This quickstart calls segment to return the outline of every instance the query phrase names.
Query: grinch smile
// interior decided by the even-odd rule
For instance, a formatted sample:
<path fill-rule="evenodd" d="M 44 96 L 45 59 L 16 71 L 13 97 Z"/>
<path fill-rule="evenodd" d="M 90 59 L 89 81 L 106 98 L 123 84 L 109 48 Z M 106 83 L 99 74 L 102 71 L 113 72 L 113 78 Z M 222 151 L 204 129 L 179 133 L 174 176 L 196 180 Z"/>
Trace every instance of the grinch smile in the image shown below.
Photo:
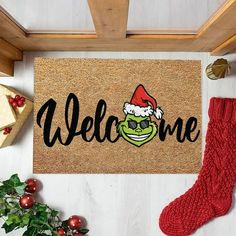
<path fill-rule="evenodd" d="M 123 110 L 125 114 L 125 119 L 119 122 L 117 126 L 117 131 L 123 138 L 125 140 L 131 144 L 135 145 L 135 146 L 139 147 L 146 143 L 150 141 L 156 136 L 158 131 L 158 127 L 155 121 L 152 121 L 151 116 L 153 115 L 159 120 L 163 117 L 163 112 L 157 104 L 156 100 L 145 90 L 144 86 L 140 84 L 135 90 L 130 102 L 126 102 L 123 107 Z"/>
<path fill-rule="evenodd" d="M 151 134 L 151 133 L 146 134 L 142 135 L 128 134 L 126 132 L 127 137 L 128 137 L 133 140 L 136 141 L 142 142 L 143 141 L 147 139 Z"/>

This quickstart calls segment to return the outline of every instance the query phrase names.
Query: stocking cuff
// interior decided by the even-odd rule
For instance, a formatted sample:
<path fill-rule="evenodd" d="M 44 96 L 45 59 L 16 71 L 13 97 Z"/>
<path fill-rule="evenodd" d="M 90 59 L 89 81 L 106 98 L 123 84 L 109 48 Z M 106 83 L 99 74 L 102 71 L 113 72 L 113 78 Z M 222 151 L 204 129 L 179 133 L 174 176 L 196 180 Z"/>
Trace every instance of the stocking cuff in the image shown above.
<path fill-rule="evenodd" d="M 212 120 L 222 120 L 227 121 L 236 122 L 236 98 L 221 98 L 213 97 L 210 99 L 209 112 L 208 110 L 209 118 Z"/>

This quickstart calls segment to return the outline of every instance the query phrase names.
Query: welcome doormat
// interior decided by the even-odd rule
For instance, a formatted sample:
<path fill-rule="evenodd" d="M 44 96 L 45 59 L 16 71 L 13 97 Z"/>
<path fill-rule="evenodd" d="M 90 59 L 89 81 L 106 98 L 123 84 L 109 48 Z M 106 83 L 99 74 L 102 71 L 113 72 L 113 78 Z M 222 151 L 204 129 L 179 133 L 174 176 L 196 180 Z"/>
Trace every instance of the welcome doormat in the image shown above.
<path fill-rule="evenodd" d="M 73 59 L 35 58 L 35 96 L 34 129 L 34 173 L 197 173 L 201 162 L 201 68 L 200 61 L 160 60 L 83 59 Z"/>

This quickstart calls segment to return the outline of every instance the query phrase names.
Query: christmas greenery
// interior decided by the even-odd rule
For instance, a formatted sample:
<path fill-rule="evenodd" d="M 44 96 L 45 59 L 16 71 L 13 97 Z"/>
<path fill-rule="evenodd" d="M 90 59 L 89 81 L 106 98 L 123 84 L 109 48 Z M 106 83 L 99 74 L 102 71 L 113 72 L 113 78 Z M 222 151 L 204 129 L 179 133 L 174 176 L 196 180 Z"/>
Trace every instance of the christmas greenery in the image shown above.
<path fill-rule="evenodd" d="M 68 220 L 62 221 L 59 216 L 60 216 L 60 212 L 49 207 L 48 205 L 41 203 L 35 201 L 34 193 L 38 190 L 38 181 L 34 179 L 30 179 L 23 183 L 19 178 L 17 174 L 10 176 L 10 179 L 0 182 L 0 218 L 3 222 L 2 228 L 4 229 L 6 233 L 22 228 L 25 230 L 22 236 L 45 236 L 49 235 L 56 236 L 80 236 L 84 235 L 89 232 L 85 227 L 85 222 L 82 217 L 76 216 L 71 216 Z"/>

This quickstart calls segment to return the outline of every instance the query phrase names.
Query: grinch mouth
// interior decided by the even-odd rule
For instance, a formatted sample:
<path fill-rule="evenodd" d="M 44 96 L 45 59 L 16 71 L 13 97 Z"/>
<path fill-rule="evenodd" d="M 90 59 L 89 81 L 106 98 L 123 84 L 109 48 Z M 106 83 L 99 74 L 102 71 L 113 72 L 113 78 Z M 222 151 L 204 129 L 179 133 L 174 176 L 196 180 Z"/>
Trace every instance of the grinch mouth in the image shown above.
<path fill-rule="evenodd" d="M 128 137 L 133 140 L 136 141 L 143 141 L 147 139 L 151 134 L 151 133 L 146 134 L 142 135 L 128 134 L 126 132 L 127 137 Z"/>

